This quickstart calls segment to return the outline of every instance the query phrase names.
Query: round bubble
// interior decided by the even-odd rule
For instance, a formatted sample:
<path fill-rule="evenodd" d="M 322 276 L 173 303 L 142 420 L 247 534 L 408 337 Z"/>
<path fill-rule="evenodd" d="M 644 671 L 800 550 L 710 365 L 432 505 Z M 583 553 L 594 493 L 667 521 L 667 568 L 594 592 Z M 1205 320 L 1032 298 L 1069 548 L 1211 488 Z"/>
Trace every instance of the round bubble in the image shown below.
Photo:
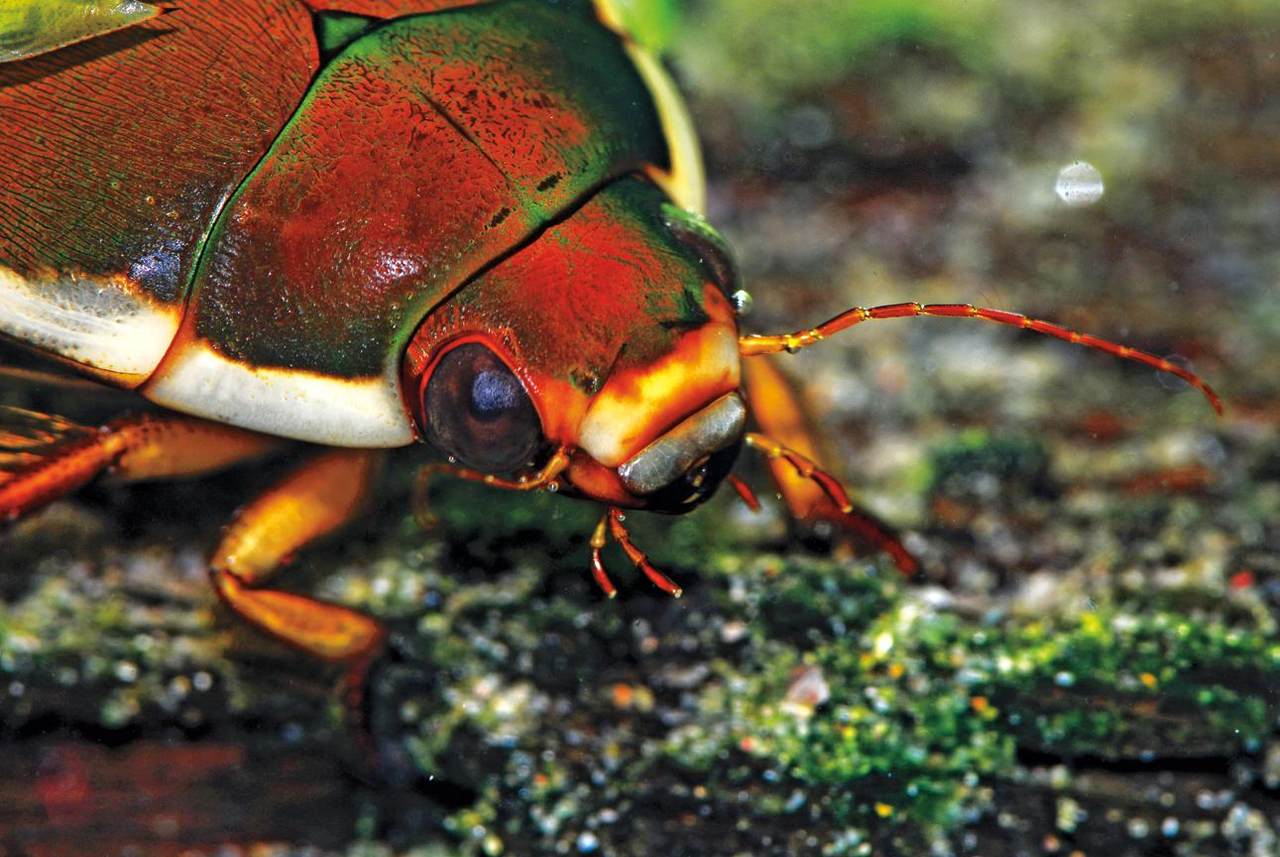
<path fill-rule="evenodd" d="M 1081 207 L 1091 205 L 1099 201 L 1105 192 L 1105 187 L 1101 173 L 1092 165 L 1083 161 L 1077 161 L 1064 167 L 1058 172 L 1055 184 L 1055 192 L 1061 201 L 1070 207 Z"/>

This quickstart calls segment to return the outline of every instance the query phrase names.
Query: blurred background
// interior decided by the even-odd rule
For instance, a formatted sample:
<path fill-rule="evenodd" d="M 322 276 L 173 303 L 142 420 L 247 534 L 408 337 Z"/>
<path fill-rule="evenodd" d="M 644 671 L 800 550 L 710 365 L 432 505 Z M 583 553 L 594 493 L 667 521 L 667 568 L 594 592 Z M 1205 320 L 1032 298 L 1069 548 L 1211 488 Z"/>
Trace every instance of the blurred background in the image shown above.
<path fill-rule="evenodd" d="M 755 461 L 741 470 L 766 500 L 756 515 L 726 494 L 681 520 L 630 517 L 636 539 L 686 590 L 680 602 L 662 596 L 610 554 L 620 598 L 605 602 L 586 574 L 594 508 L 555 497 L 514 497 L 443 483 L 432 494 L 440 525 L 424 533 L 411 517 L 407 486 L 420 454 L 398 456 L 376 514 L 339 540 L 305 554 L 286 585 L 374 612 L 392 625 L 396 655 L 377 672 L 369 706 L 384 781 L 373 783 L 333 690 L 336 675 L 254 635 L 216 606 L 202 563 L 224 519 L 272 473 L 239 471 L 195 485 L 98 486 L 0 535 L 0 854 L 430 857 L 513 854 L 1263 855 L 1280 853 L 1280 105 L 1280 2 L 1161 0 L 1058 3 L 1033 0 L 634 0 L 625 7 L 641 40 L 664 51 L 701 131 L 710 180 L 710 219 L 730 238 L 754 307 L 744 326 L 765 333 L 805 327 L 847 307 L 908 300 L 977 303 L 1054 320 L 1194 366 L 1226 399 L 1225 418 L 1176 378 L 1054 340 L 975 321 L 918 319 L 871 323 L 785 360 L 856 499 L 899 530 L 923 567 L 913 579 L 826 529 L 791 530 Z"/>

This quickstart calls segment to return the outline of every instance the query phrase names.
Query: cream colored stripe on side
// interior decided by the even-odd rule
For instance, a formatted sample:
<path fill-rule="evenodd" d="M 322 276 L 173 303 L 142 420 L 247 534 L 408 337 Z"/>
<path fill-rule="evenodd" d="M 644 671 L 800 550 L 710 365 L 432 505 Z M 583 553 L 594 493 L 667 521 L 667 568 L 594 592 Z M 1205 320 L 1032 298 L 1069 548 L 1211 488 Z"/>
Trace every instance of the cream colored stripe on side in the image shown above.
<path fill-rule="evenodd" d="M 706 215 L 706 178 L 699 142 L 685 102 L 659 59 L 640 45 L 627 41 L 626 49 L 653 97 L 669 150 L 671 165 L 670 172 L 651 167 L 648 173 L 679 206 L 701 215 Z"/>
<path fill-rule="evenodd" d="M 157 367 L 176 335 L 180 320 L 178 310 L 153 301 L 122 277 L 96 277 L 54 274 L 31 281 L 0 265 L 0 331 L 24 343 L 92 369 L 144 379 Z"/>
<path fill-rule="evenodd" d="M 651 167 L 649 174 L 678 205 L 697 214 L 706 215 L 706 183 L 701 151 L 694 125 L 684 100 L 657 56 L 635 42 L 627 31 L 624 14 L 617 0 L 594 0 L 597 16 L 604 25 L 622 37 L 628 54 L 644 81 L 654 101 L 667 143 L 671 161 L 670 172 Z"/>
<path fill-rule="evenodd" d="M 415 436 L 401 399 L 397 374 L 393 368 L 382 378 L 346 379 L 286 369 L 249 367 L 218 354 L 201 342 L 183 343 L 139 391 L 149 400 L 181 412 L 264 433 L 331 446 L 366 448 L 400 447 L 413 443 Z"/>

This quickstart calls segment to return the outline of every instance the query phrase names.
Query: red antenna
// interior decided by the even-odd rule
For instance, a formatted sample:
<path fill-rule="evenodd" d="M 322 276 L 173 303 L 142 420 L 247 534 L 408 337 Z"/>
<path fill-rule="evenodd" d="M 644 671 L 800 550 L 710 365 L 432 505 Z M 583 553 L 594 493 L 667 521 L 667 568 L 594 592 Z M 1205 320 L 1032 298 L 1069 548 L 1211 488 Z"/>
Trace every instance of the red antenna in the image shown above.
<path fill-rule="evenodd" d="M 868 320 L 915 317 L 976 318 L 1000 324 L 1029 330 L 1102 351 L 1120 358 L 1139 362 L 1182 379 L 1202 393 L 1219 415 L 1223 413 L 1222 401 L 1213 389 L 1196 374 L 1168 360 L 1134 348 L 1017 313 L 965 304 L 923 304 L 909 302 L 878 306 L 870 308 L 854 307 L 813 328 L 786 334 L 741 336 L 739 340 L 740 354 L 748 356 L 785 351 L 793 353 L 823 340 L 836 333 Z"/>

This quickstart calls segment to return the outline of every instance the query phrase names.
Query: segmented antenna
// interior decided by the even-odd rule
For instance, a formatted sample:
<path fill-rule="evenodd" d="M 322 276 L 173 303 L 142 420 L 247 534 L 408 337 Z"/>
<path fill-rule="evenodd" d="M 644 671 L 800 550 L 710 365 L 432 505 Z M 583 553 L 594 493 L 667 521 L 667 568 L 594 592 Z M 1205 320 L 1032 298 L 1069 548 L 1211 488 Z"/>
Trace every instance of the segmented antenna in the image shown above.
<path fill-rule="evenodd" d="M 1139 362 L 1182 379 L 1203 394 L 1218 414 L 1223 414 L 1223 405 L 1217 393 L 1195 373 L 1168 360 L 1137 349 L 1064 327 L 1055 323 L 1031 318 L 1022 314 L 966 304 L 923 304 L 908 302 L 866 308 L 854 307 L 813 328 L 791 333 L 771 335 L 747 335 L 739 338 L 739 349 L 743 357 L 785 351 L 793 353 L 823 340 L 836 333 L 868 320 L 926 316 L 950 318 L 975 318 L 1045 334 L 1072 343 L 1099 350 L 1123 359 Z"/>

